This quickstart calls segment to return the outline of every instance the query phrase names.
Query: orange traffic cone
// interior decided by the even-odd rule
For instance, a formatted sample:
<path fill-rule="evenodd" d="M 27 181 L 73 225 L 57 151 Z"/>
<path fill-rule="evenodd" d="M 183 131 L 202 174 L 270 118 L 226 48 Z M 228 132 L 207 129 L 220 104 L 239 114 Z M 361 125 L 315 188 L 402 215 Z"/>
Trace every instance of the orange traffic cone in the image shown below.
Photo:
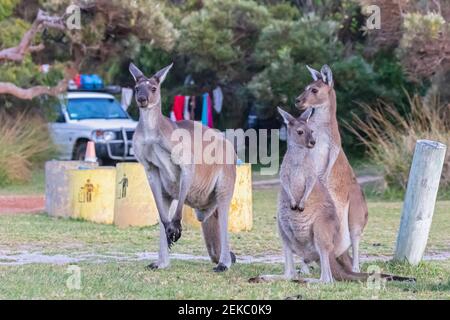
<path fill-rule="evenodd" d="M 97 159 L 95 149 L 95 143 L 92 141 L 88 141 L 85 157 L 85 161 L 88 162 L 97 162 Z"/>

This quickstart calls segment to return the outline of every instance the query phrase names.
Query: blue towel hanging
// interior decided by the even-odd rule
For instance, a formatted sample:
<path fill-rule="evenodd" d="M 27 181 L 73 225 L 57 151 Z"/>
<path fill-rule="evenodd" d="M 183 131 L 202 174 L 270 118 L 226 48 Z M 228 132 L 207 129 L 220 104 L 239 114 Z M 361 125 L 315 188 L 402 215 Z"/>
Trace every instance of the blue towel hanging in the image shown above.
<path fill-rule="evenodd" d="M 202 106 L 202 116 L 201 121 L 204 126 L 208 126 L 208 93 L 204 93 L 202 97 L 203 97 Z"/>

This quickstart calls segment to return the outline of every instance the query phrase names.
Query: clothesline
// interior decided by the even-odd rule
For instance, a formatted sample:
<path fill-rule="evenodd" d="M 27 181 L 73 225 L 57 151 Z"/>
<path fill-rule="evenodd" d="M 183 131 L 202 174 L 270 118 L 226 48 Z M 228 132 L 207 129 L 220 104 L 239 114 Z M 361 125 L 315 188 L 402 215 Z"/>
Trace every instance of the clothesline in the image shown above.
<path fill-rule="evenodd" d="M 213 128 L 214 127 L 213 120 L 213 108 L 217 114 L 221 112 L 223 103 L 223 94 L 220 87 L 216 87 L 212 92 L 212 99 L 210 93 L 205 93 L 200 96 L 189 96 L 177 95 L 174 97 L 172 109 L 170 115 L 171 121 L 192 120 L 201 121 L 203 125 Z"/>

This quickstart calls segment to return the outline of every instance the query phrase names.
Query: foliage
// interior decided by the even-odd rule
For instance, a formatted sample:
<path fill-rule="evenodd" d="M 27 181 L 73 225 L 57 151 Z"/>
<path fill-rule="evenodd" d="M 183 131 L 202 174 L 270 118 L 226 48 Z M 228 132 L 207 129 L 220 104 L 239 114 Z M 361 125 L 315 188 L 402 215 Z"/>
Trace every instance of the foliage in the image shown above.
<path fill-rule="evenodd" d="M 269 12 L 265 7 L 258 5 L 253 1 L 247 0 L 238 2 L 230 0 L 220 1 L 210 0 L 204 2 L 204 6 L 201 10 L 192 12 L 182 19 L 180 39 L 184 39 L 187 41 L 179 41 L 177 51 L 189 57 L 189 61 L 187 65 L 187 72 L 204 73 L 211 73 L 214 78 L 207 81 L 215 81 L 223 83 L 240 78 L 245 80 L 248 76 L 248 65 L 251 60 L 251 55 L 260 31 L 269 18 Z M 207 79 L 198 79 L 204 83 Z"/>
<path fill-rule="evenodd" d="M 260 104 L 259 116 L 268 117 L 275 115 L 275 106 L 284 105 L 292 106 L 295 98 L 310 81 L 310 77 L 305 68 L 305 64 L 319 64 L 331 63 L 336 55 L 342 48 L 337 38 L 337 24 L 331 21 L 323 21 L 315 15 L 310 15 L 294 21 L 288 21 L 276 20 L 263 29 L 256 45 L 254 56 L 256 63 L 265 68 L 253 77 L 247 87 Z"/>
<path fill-rule="evenodd" d="M 200 94 L 220 85 L 224 92 L 224 107 L 216 124 L 219 129 L 244 126 L 247 114 L 253 104 L 260 118 L 268 119 L 276 117 L 275 107 L 279 105 L 292 108 L 294 99 L 311 80 L 304 64 L 319 68 L 327 62 L 333 69 L 337 93 L 339 121 L 351 121 L 350 112 L 362 116 L 364 111 L 358 104 L 371 104 L 379 98 L 404 113 L 404 107 L 407 103 L 403 92 L 424 94 L 429 84 L 429 74 L 441 69 L 445 78 L 446 67 L 437 63 L 443 50 L 435 44 L 445 44 L 447 6 L 442 4 L 442 14 L 432 13 L 434 7 L 418 6 L 419 1 L 353 0 L 336 1 L 332 0 L 302 1 L 278 0 L 195 0 L 173 1 L 145 0 L 128 1 L 122 0 L 88 2 L 79 0 L 73 3 L 82 4 L 82 30 L 44 32 L 35 42 L 45 44 L 46 49 L 41 52 L 27 55 L 22 63 L 0 63 L 0 81 L 10 81 L 24 87 L 41 84 L 54 85 L 62 76 L 62 67 L 67 62 L 83 56 L 80 72 L 99 72 L 108 82 L 131 86 L 132 82 L 127 70 L 130 60 L 134 61 L 149 75 L 173 61 L 175 65 L 163 88 L 163 111 L 168 114 L 174 94 Z M 52 13 L 62 13 L 71 0 L 31 0 L 24 6 L 25 0 L 0 0 L 0 48 L 16 45 L 33 20 L 36 8 L 40 7 Z M 368 4 L 380 5 L 383 13 L 383 29 L 366 33 L 362 30 L 365 24 L 362 7 Z M 0 96 L 0 105 L 10 107 L 17 105 L 23 108 L 28 105 L 13 98 Z M 355 137 L 342 130 L 344 146 L 347 150 L 355 150 Z M 44 63 L 52 64 L 51 74 L 43 76 L 37 67 Z M 425 50 L 423 57 L 428 63 L 418 63 L 420 50 Z M 407 13 L 403 18 L 400 14 L 399 7 Z M 193 81 L 185 85 L 188 75 Z M 28 106 L 33 107 L 38 104 L 33 101 Z M 17 8 L 28 8 L 25 13 Z M 410 76 L 419 71 L 420 76 Z"/>
<path fill-rule="evenodd" d="M 16 5 L 18 4 L 19 0 L 0 0 L 0 21 L 10 16 L 11 16 Z"/>
<path fill-rule="evenodd" d="M 34 53 L 27 53 L 22 61 L 10 62 L 2 60 L 0 64 L 0 82 L 7 82 L 25 88 L 41 85 L 54 86 L 64 77 L 63 70 L 67 63 L 78 61 L 79 71 L 89 73 L 99 73 L 110 81 L 114 81 L 117 75 L 121 73 L 123 67 L 139 50 L 142 43 L 151 43 L 153 47 L 161 48 L 167 51 L 172 49 L 179 33 L 164 15 L 161 2 L 150 0 L 137 0 L 132 2 L 121 0 L 98 0 L 91 3 L 84 1 L 75 1 L 82 9 L 81 30 L 42 30 L 33 41 L 33 45 L 44 44 L 44 50 Z M 30 176 L 30 170 L 33 161 L 39 162 L 38 157 L 50 151 L 48 131 L 44 121 L 19 112 L 18 119 L 7 117 L 6 113 L 1 115 L 0 138 L 0 173 L 2 182 L 27 180 Z M 17 46 L 34 21 L 39 7 L 53 15 L 62 15 L 73 1 L 65 0 L 0 0 L 0 50 Z M 33 108 L 47 114 L 48 108 L 55 100 L 42 97 L 26 103 L 12 96 L 2 95 L 0 99 L 0 109 L 14 109 L 12 113 Z M 50 64 L 50 72 L 45 74 L 40 71 L 40 64 Z"/>
<path fill-rule="evenodd" d="M 189 2 L 180 11 L 183 16 L 177 26 L 180 31 L 180 37 L 174 53 L 177 64 L 183 70 L 184 75 L 178 88 L 178 93 L 187 89 L 182 84 L 186 76 L 190 75 L 194 81 L 193 87 L 188 88 L 191 94 L 199 94 L 213 89 L 217 85 L 221 85 L 224 92 L 224 107 L 218 122 L 220 128 L 243 126 L 248 106 L 248 95 L 246 85 L 256 71 L 253 54 L 255 46 L 261 31 L 269 22 L 271 18 L 268 8 L 251 0 L 236 1 L 230 0 L 221 1 L 213 0 L 205 0 L 199 9 Z"/>
<path fill-rule="evenodd" d="M 36 38 L 32 44 L 45 44 L 45 49 L 37 53 L 27 54 L 21 63 L 10 63 L 2 61 L 0 65 L 0 81 L 11 82 L 21 87 L 31 87 L 37 85 L 55 85 L 63 76 L 62 71 L 65 63 L 76 60 L 80 60 L 80 72 L 99 73 L 112 80 L 121 70 L 112 66 L 122 66 L 123 60 L 134 56 L 144 42 L 150 42 L 155 46 L 171 51 L 179 34 L 170 21 L 165 18 L 162 8 L 163 4 L 156 1 L 137 0 L 132 2 L 121 0 L 110 1 L 100 0 L 90 3 L 81 0 L 73 2 L 81 7 L 81 30 L 65 30 L 64 32 L 44 29 Z M 61 15 L 73 1 L 65 0 L 47 0 L 13 1 L 1 0 L 0 5 L 0 49 L 4 49 L 17 46 L 34 19 L 38 8 L 46 10 L 51 14 Z M 18 105 L 17 99 L 7 96 L 1 96 L 0 105 L 9 106 Z M 38 66 L 42 64 L 50 64 L 52 72 L 48 75 L 41 74 Z M 21 108 L 27 107 L 27 103 L 20 103 Z M 28 105 L 37 105 L 34 101 Z"/>
<path fill-rule="evenodd" d="M 53 155 L 54 148 L 48 132 L 46 122 L 40 117 L 23 112 L 15 116 L 11 116 L 4 112 L 0 112 L 0 147 L 0 185 L 4 185 L 12 183 L 24 182 L 29 180 L 31 176 L 32 165 L 40 163 Z"/>
<path fill-rule="evenodd" d="M 442 106 L 435 100 L 427 102 L 416 96 L 410 99 L 410 110 L 406 115 L 402 115 L 395 107 L 382 103 L 374 108 L 367 105 L 362 106 L 366 116 L 362 118 L 354 115 L 354 127 L 350 127 L 351 131 L 357 135 L 360 140 L 367 148 L 369 157 L 383 169 L 385 179 L 390 187 L 406 189 L 408 176 L 416 141 L 420 139 L 429 139 L 450 145 L 450 105 Z M 450 154 L 447 154 L 441 180 L 441 187 L 450 187 Z"/>
<path fill-rule="evenodd" d="M 262 72 L 258 74 L 249 82 L 248 87 L 255 99 L 259 102 L 257 111 L 260 118 L 269 118 L 276 115 L 276 106 L 292 106 L 295 98 L 301 90 L 299 79 L 301 75 L 305 78 L 305 74 L 303 68 L 300 64 L 295 63 L 290 49 L 285 48 L 278 51 L 278 56 Z"/>
<path fill-rule="evenodd" d="M 448 51 L 450 48 L 450 27 L 443 17 L 440 13 L 432 12 L 423 13 L 416 12 L 412 12 L 405 15 L 403 23 L 404 32 L 400 43 L 399 52 L 409 76 L 413 79 L 417 81 L 431 76 L 437 72 L 444 70 L 450 70 L 450 55 Z"/>

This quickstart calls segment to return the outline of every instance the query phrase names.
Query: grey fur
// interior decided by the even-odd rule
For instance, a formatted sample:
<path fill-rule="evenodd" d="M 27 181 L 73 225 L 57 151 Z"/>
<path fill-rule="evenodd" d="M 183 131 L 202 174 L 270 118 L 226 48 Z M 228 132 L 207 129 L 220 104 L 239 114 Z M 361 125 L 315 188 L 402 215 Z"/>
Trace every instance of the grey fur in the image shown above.
<path fill-rule="evenodd" d="M 194 130 L 199 130 L 203 134 L 210 129 L 195 121 L 181 121 L 174 123 L 162 115 L 161 106 L 160 85 L 164 80 L 172 65 L 165 67 L 150 78 L 145 77 L 137 67 L 131 64 L 130 71 L 136 80 L 136 101 L 140 110 L 140 118 L 133 139 L 133 145 L 137 160 L 144 166 L 160 217 L 160 247 L 158 261 L 150 265 L 151 270 L 169 267 L 169 248 L 181 237 L 182 231 L 181 223 L 183 204 L 187 204 L 196 210 L 198 218 L 202 221 L 202 226 L 205 242 L 212 260 L 219 263 L 214 271 L 224 271 L 230 267 L 232 262 L 229 245 L 227 225 L 229 208 L 234 189 L 236 174 L 235 164 L 210 164 L 178 161 L 174 147 L 178 142 L 172 140 L 172 134 L 177 129 L 183 129 L 190 133 L 192 149 L 182 151 L 193 154 L 195 148 L 204 146 L 207 142 L 202 141 L 202 145 L 196 146 L 194 139 Z M 218 132 L 214 130 L 210 132 L 224 147 L 224 156 L 228 152 L 232 152 L 231 159 L 235 159 L 234 147 Z M 173 207 L 173 216 L 169 214 L 171 205 L 174 200 L 179 200 Z"/>

